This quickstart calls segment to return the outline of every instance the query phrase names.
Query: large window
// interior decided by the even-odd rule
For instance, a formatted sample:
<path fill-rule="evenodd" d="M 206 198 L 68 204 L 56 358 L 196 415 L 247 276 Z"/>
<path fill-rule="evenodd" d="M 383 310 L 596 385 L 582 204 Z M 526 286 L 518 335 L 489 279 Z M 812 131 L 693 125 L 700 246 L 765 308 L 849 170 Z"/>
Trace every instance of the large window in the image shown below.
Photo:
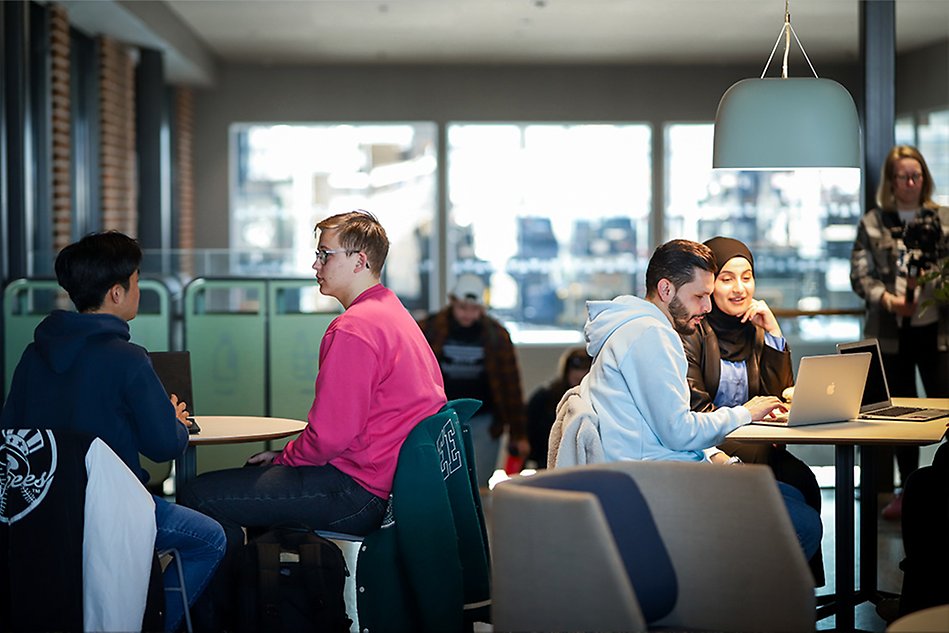
<path fill-rule="evenodd" d="M 232 161 L 231 234 L 227 265 L 203 274 L 290 276 L 306 277 L 312 274 L 314 242 L 313 229 L 317 221 L 332 214 L 360 208 L 372 211 L 385 226 L 391 243 L 384 282 L 396 292 L 409 309 L 427 310 L 429 301 L 428 289 L 420 272 L 429 253 L 428 240 L 435 215 L 436 185 L 436 126 L 431 123 L 375 125 L 295 125 L 235 124 L 231 130 Z"/>
<path fill-rule="evenodd" d="M 925 158 L 931 172 L 935 186 L 935 200 L 944 206 L 949 205 L 949 109 L 931 112 L 921 117 L 917 125 L 918 148 Z"/>
<path fill-rule="evenodd" d="M 416 314 L 439 308 L 446 298 L 433 292 L 466 272 L 480 275 L 490 287 L 492 311 L 507 324 L 517 342 L 574 342 L 586 317 L 585 301 L 642 293 L 645 267 L 654 244 L 677 237 L 701 241 L 720 234 L 744 240 L 755 252 L 759 294 L 777 310 L 858 310 L 862 304 L 849 285 L 849 254 L 861 212 L 859 170 L 805 170 L 770 172 L 711 170 L 713 124 L 667 124 L 663 130 L 666 150 L 663 216 L 660 235 L 652 235 L 652 129 L 644 123 L 457 123 L 447 125 L 446 164 L 437 165 L 436 123 L 288 125 L 244 124 L 232 126 L 232 197 L 231 248 L 219 254 L 226 262 L 202 267 L 198 274 L 310 276 L 314 223 L 324 216 L 354 208 L 366 208 L 379 215 L 393 241 L 384 280 Z M 898 121 L 897 139 L 918 144 L 930 163 L 941 202 L 949 197 L 949 110 Z M 790 337 L 819 344 L 860 337 L 860 318 L 846 315 L 789 319 Z M 438 169 L 445 171 L 447 217 L 436 218 Z M 446 244 L 442 258 L 432 258 L 436 244 Z"/>
<path fill-rule="evenodd" d="M 586 317 L 585 300 L 641 292 L 636 285 L 649 254 L 649 221 L 651 197 L 650 126 L 639 124 L 455 124 L 448 127 L 448 256 L 449 260 L 448 287 L 456 276 L 467 271 L 482 276 L 489 285 L 493 310 L 510 324 L 515 339 L 521 341 L 557 341 L 557 330 L 569 330 L 574 340 Z"/>
<path fill-rule="evenodd" d="M 755 256 L 757 294 L 776 309 L 795 310 L 817 310 L 858 308 L 862 305 L 851 289 L 849 257 L 860 213 L 860 170 L 822 170 L 806 169 L 784 172 L 711 170 L 713 131 L 712 124 L 671 124 L 666 127 L 666 192 L 665 239 L 679 237 L 702 241 L 720 234 L 745 241 Z M 860 337 L 859 319 L 851 317 L 821 317 L 791 321 L 791 336 L 802 340 L 855 339 Z"/>
<path fill-rule="evenodd" d="M 934 199 L 943 206 L 949 205 L 949 108 L 920 114 L 915 118 L 911 116 L 904 116 L 897 119 L 895 129 L 896 143 L 916 146 L 924 156 L 930 169 L 935 187 Z"/>

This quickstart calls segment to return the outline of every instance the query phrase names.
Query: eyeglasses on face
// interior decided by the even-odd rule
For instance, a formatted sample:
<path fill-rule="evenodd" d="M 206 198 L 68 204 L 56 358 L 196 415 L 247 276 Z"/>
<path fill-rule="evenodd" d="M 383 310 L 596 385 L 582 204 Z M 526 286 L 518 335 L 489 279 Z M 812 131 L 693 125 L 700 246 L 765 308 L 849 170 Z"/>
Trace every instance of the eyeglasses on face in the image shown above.
<path fill-rule="evenodd" d="M 315 251 L 315 256 L 316 260 L 320 262 L 321 265 L 325 265 L 330 256 L 335 254 L 344 252 L 349 255 L 356 251 L 346 249 L 319 249 Z"/>
<path fill-rule="evenodd" d="M 354 253 L 360 252 L 358 249 L 354 250 L 348 249 L 319 249 L 315 251 L 315 258 L 321 265 L 325 265 L 330 256 L 339 253 L 345 253 L 346 255 L 350 255 Z M 364 266 L 368 269 L 369 267 L 368 260 Z"/>
<path fill-rule="evenodd" d="M 911 173 L 904 173 L 896 174 L 894 177 L 895 180 L 901 183 L 906 183 L 911 180 L 917 183 L 921 181 L 923 174 L 919 172 L 915 172 Z"/>

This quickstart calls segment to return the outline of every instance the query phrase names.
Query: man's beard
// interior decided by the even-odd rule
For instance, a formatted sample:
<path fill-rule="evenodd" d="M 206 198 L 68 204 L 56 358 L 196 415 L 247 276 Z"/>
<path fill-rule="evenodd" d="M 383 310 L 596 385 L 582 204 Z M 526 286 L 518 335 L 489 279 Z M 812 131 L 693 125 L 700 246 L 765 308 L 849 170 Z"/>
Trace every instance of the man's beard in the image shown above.
<path fill-rule="evenodd" d="M 673 322 L 672 324 L 675 331 L 681 335 L 688 336 L 696 332 L 696 326 L 690 322 L 699 314 L 690 314 L 676 293 L 669 305 L 669 312 Z"/>

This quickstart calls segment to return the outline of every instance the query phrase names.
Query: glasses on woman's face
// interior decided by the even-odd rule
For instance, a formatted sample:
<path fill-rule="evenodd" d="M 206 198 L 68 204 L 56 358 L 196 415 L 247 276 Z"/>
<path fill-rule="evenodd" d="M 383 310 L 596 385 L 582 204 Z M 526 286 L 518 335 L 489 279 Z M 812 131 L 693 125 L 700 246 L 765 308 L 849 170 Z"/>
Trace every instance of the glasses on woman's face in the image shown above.
<path fill-rule="evenodd" d="M 894 180 L 902 184 L 905 184 L 912 180 L 915 183 L 919 183 L 924 175 L 919 172 L 913 172 L 911 173 L 902 173 L 894 175 Z"/>

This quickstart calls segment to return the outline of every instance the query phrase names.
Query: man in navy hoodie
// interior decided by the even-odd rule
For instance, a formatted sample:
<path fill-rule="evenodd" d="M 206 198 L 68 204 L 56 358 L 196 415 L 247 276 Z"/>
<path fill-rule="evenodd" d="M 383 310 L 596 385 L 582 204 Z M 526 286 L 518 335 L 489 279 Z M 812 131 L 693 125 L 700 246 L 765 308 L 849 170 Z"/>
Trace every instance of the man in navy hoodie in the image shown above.
<path fill-rule="evenodd" d="M 149 474 L 140 466 L 139 453 L 157 462 L 173 460 L 187 448 L 188 436 L 185 404 L 167 396 L 144 349 L 130 342 L 129 321 L 136 316 L 139 304 L 139 268 L 143 253 L 135 240 L 118 232 L 91 234 L 61 250 L 55 261 L 57 279 L 75 305 L 78 312 L 54 311 L 35 328 L 34 341 L 26 348 L 14 373 L 10 393 L 0 416 L 0 428 L 40 428 L 76 431 L 100 437 L 145 484 Z M 226 546 L 222 527 L 215 521 L 194 510 L 154 497 L 157 529 L 156 549 L 178 548 L 191 604 L 200 595 L 222 558 Z M 166 612 L 166 631 L 176 630 L 184 614 L 181 601 L 168 600 Z M 178 586 L 171 566 L 165 573 L 165 586 Z"/>

